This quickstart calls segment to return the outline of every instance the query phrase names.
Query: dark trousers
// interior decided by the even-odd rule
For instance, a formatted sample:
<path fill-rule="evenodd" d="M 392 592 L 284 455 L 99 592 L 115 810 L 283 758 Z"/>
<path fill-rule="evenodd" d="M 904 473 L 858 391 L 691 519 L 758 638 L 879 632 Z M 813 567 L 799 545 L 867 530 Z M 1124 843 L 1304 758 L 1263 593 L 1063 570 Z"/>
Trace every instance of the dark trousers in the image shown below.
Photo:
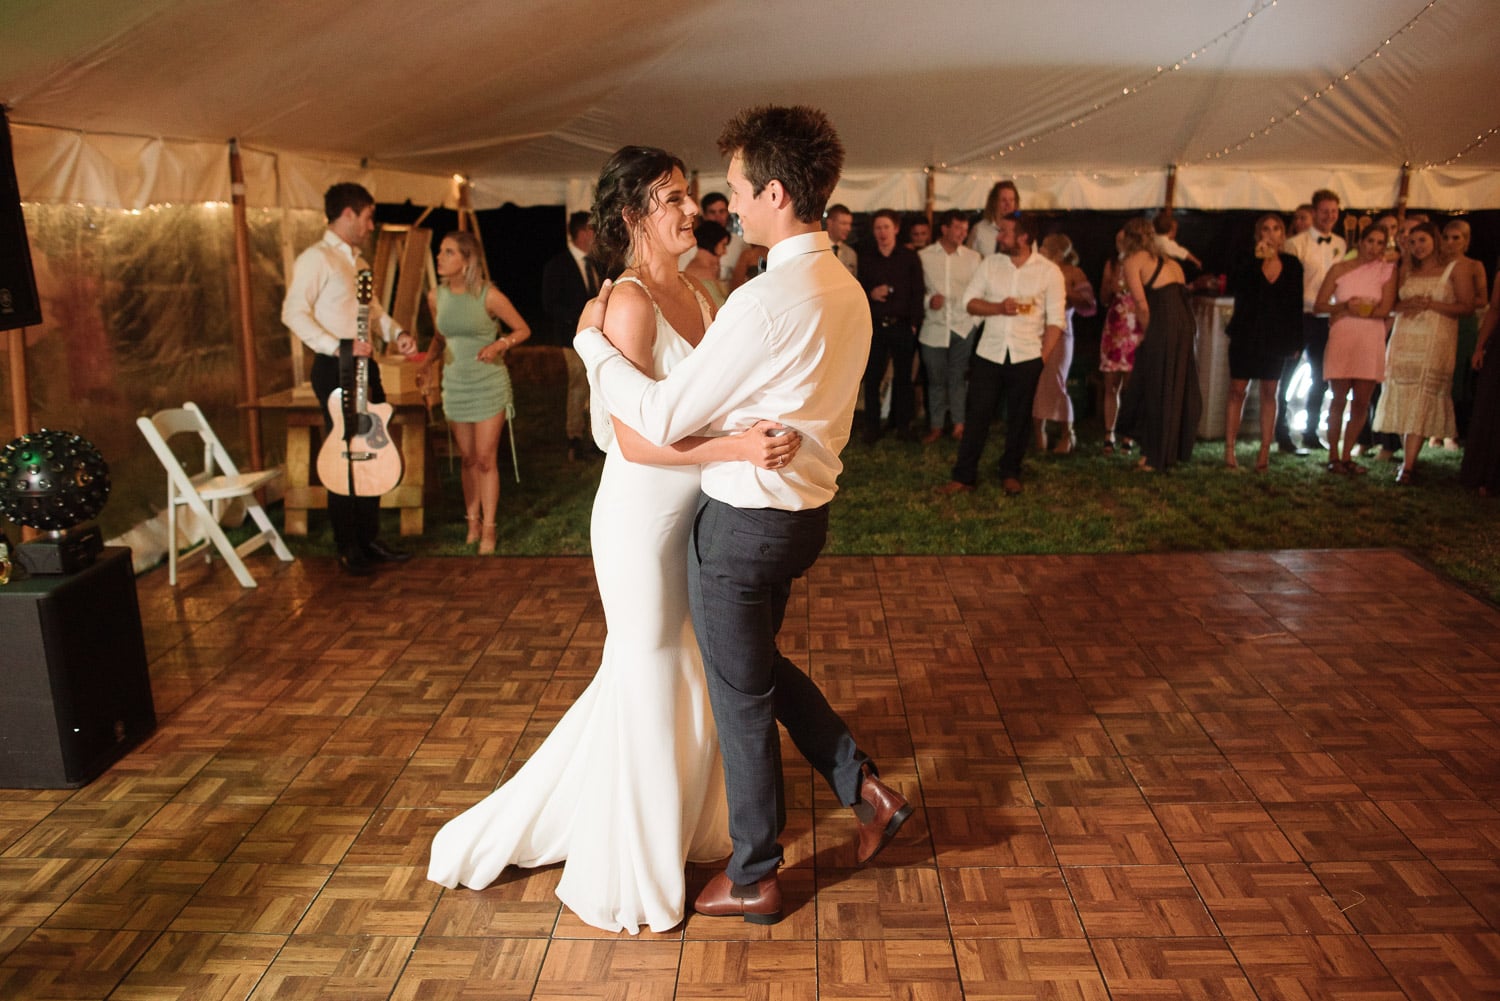
<path fill-rule="evenodd" d="M 1320 436 L 1323 405 L 1328 389 L 1323 370 L 1326 347 L 1328 342 L 1330 321 L 1328 317 L 1303 314 L 1303 325 L 1307 357 L 1310 368 L 1310 383 L 1306 399 L 1307 427 L 1304 437 L 1311 440 Z"/>
<path fill-rule="evenodd" d="M 891 393 L 890 426 L 897 430 L 908 429 L 915 415 L 915 397 L 912 379 L 912 367 L 918 341 L 909 326 L 900 322 L 891 326 L 882 326 L 878 320 L 874 326 L 871 349 L 863 382 L 865 398 L 865 415 L 868 429 L 877 433 L 880 429 L 880 389 L 887 363 L 893 363 L 893 377 Z"/>
<path fill-rule="evenodd" d="M 977 483 L 979 463 L 992 425 L 1003 401 L 1006 409 L 1005 448 L 999 462 L 999 476 L 1003 479 L 1020 477 L 1022 463 L 1031 435 L 1031 416 L 1035 393 L 1045 364 L 1040 358 L 1022 362 L 996 363 L 975 355 L 970 364 L 966 423 L 952 475 L 952 480 L 970 485 Z"/>
<path fill-rule="evenodd" d="M 327 495 L 327 508 L 336 546 L 342 554 L 366 547 L 377 538 L 379 526 L 379 497 L 351 497 L 328 490 Z M 325 436 L 332 432 L 333 422 L 327 406 L 330 395 L 341 386 L 339 356 L 315 355 L 310 374 L 310 380 L 324 417 Z M 368 364 L 368 403 L 382 403 L 386 399 L 377 364 L 371 359 Z"/>
<path fill-rule="evenodd" d="M 779 652 L 775 639 L 783 621 L 792 581 L 812 566 L 827 537 L 827 506 L 805 511 L 736 508 L 706 497 L 700 501 L 689 556 L 689 599 L 723 757 L 733 854 L 726 870 L 731 881 L 750 884 L 774 872 L 783 858 L 778 836 L 786 823 L 778 722 L 785 727 L 800 753 L 820 772 L 843 804 L 858 803 L 861 766 L 866 760 L 843 721 L 804 672 Z"/>

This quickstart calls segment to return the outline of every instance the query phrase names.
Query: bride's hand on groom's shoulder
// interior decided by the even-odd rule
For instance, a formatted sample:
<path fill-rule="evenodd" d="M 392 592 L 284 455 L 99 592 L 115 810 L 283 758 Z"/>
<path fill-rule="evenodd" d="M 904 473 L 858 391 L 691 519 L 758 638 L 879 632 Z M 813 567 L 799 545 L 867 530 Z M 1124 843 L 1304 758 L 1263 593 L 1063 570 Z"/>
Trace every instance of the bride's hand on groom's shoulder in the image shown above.
<path fill-rule="evenodd" d="M 604 326 L 607 304 L 613 288 L 613 282 L 606 279 L 602 284 L 596 297 L 588 301 L 581 312 L 575 334 L 592 327 L 602 330 Z"/>

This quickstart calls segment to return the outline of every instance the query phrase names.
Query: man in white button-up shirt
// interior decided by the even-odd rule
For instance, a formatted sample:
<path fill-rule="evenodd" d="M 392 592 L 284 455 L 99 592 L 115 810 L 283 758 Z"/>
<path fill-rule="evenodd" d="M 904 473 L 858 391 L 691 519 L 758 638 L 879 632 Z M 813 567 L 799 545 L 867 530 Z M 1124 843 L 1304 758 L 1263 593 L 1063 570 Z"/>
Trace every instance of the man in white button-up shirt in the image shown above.
<path fill-rule="evenodd" d="M 920 350 L 927 376 L 926 407 L 930 426 L 922 444 L 931 444 L 943 435 L 945 417 L 951 415 L 954 438 L 961 439 L 964 433 L 969 366 L 975 339 L 971 336 L 976 321 L 968 312 L 963 294 L 982 260 L 980 254 L 964 245 L 969 227 L 967 213 L 952 208 L 938 217 L 939 240 L 918 252 L 925 278 L 926 310 L 919 337 Z"/>
<path fill-rule="evenodd" d="M 316 353 L 309 377 L 325 419 L 325 433 L 333 427 L 327 409 L 328 398 L 341 384 L 341 367 L 352 366 L 354 357 L 372 358 L 371 345 L 356 340 L 358 309 L 355 286 L 356 270 L 365 266 L 359 252 L 374 230 L 374 199 L 363 186 L 348 182 L 332 185 L 324 195 L 327 230 L 321 240 L 301 253 L 296 260 L 283 304 L 282 322 Z M 329 490 L 327 507 L 342 570 L 357 577 L 371 574 L 376 563 L 405 560 L 409 556 L 378 541 L 379 497 L 344 496 Z M 368 316 L 371 330 L 378 331 L 404 355 L 413 355 L 417 346 L 413 336 L 399 329 L 377 302 L 371 302 Z M 386 400 L 377 364 L 368 363 L 368 402 L 380 403 Z"/>
<path fill-rule="evenodd" d="M 1035 250 L 1038 229 L 1034 217 L 1018 214 L 998 219 L 997 253 L 985 259 L 963 294 L 969 313 L 986 319 L 970 369 L 968 418 L 951 481 L 938 489 L 942 495 L 974 490 L 982 452 L 1002 399 L 1006 408 L 1006 443 L 998 468 L 1005 494 L 1020 494 L 1022 462 L 1030 436 L 1033 401 L 1046 358 L 1059 349 L 1066 322 L 1065 282 L 1061 270 Z"/>
<path fill-rule="evenodd" d="M 779 721 L 859 821 L 858 863 L 863 864 L 884 846 L 913 811 L 905 798 L 879 781 L 872 763 L 815 684 L 776 647 L 792 581 L 812 566 L 826 538 L 827 516 L 871 339 L 871 321 L 863 290 L 834 255 L 818 221 L 841 172 L 844 149 L 826 116 L 811 107 L 762 107 L 743 112 L 720 134 L 720 151 L 729 154 L 730 209 L 739 215 L 747 241 L 769 247 L 766 272 L 732 293 L 694 351 L 658 383 L 639 372 L 600 333 L 607 290 L 589 311 L 575 343 L 610 414 L 658 445 L 692 434 L 742 428 L 761 418 L 777 420 L 802 434 L 802 447 L 788 468 L 770 471 L 744 462 L 710 463 L 702 471 L 703 498 L 688 556 L 690 599 L 724 761 L 733 852 L 726 871 L 715 877 L 693 904 L 699 913 L 770 924 L 783 916 L 777 869 L 783 859 L 779 836 L 785 817 L 777 725 Z"/>
<path fill-rule="evenodd" d="M 1302 445 L 1309 450 L 1326 448 L 1319 434 L 1323 404 L 1327 385 L 1323 378 L 1323 359 L 1328 339 L 1329 317 L 1315 313 L 1315 303 L 1324 278 L 1334 263 L 1342 260 L 1346 252 L 1346 242 L 1333 232 L 1341 213 L 1339 196 L 1331 190 L 1321 189 L 1312 195 L 1313 227 L 1286 240 L 1284 250 L 1298 259 L 1303 269 L 1303 330 L 1306 355 L 1310 369 L 1310 383 L 1304 402 L 1308 421 L 1302 435 Z M 1284 367 L 1278 393 L 1279 402 L 1275 434 L 1283 451 L 1291 441 L 1285 394 L 1291 377 L 1300 361 L 1300 356 L 1294 356 Z M 1294 444 L 1290 451 L 1299 451 Z"/>

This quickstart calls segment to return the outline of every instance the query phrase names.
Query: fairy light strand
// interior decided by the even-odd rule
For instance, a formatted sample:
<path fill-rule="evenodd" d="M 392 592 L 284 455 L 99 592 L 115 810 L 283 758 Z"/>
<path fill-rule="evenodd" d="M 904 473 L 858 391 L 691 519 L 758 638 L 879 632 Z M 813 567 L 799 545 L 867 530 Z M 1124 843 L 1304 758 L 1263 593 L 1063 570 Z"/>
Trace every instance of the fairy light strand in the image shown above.
<path fill-rule="evenodd" d="M 1139 94 L 1167 75 L 1178 72 L 1242 29 L 1259 14 L 1278 5 L 1279 0 L 1255 0 L 1254 6 L 1240 20 L 1211 39 L 1169 64 L 1157 65 L 1153 72 L 1135 84 L 1121 87 L 1114 96 L 1096 102 L 1087 110 L 1015 142 L 1007 144 L 1006 148 L 990 154 L 989 159 L 995 162 L 1010 153 L 1025 149 L 1061 132 L 1076 128 L 1102 113 Z M 950 165 L 943 161 L 937 167 L 946 169 Z"/>
<path fill-rule="evenodd" d="M 1304 110 L 1336 89 L 1339 84 L 1350 81 L 1367 63 L 1380 58 L 1383 50 L 1392 45 L 1397 38 L 1413 30 L 1424 16 L 1439 4 L 1439 0 L 1429 0 L 1423 8 L 1396 31 L 1385 37 L 1381 43 L 1347 69 L 1333 75 L 1323 86 L 1309 94 L 1305 94 L 1300 102 L 1282 114 L 1270 116 L 1264 127 L 1253 130 L 1242 140 L 1205 153 L 1201 160 L 1220 160 L 1242 150 L 1248 144 L 1271 133 L 1277 127 L 1301 116 Z"/>
<path fill-rule="evenodd" d="M 1442 161 L 1430 161 L 1423 165 L 1423 169 L 1427 169 L 1450 166 L 1465 156 L 1477 150 L 1497 134 L 1500 134 L 1500 126 L 1493 126 L 1481 134 L 1457 152 Z"/>

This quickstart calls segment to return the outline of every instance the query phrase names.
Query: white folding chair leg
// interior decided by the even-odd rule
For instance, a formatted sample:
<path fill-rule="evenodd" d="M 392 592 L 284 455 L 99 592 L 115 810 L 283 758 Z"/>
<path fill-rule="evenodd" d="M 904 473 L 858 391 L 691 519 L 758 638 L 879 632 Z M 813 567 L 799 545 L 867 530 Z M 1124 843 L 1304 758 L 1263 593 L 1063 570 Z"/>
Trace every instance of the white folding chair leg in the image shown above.
<path fill-rule="evenodd" d="M 258 586 L 241 559 L 241 554 L 228 538 L 208 507 L 195 492 L 186 498 L 186 503 L 203 522 L 214 549 L 222 556 L 243 588 L 254 588 Z"/>

